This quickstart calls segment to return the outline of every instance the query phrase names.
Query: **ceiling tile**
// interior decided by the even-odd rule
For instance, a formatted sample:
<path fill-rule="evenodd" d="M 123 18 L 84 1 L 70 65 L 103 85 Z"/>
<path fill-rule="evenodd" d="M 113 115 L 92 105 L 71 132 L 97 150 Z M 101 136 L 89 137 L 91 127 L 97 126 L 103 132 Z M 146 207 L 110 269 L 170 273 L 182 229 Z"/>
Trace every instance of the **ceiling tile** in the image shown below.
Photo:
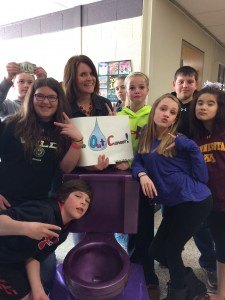
<path fill-rule="evenodd" d="M 223 11 L 207 13 L 194 15 L 198 20 L 199 22 L 208 27 L 208 26 L 223 25 L 225 24 L 225 10 L 221 10 Z"/>
<path fill-rule="evenodd" d="M 222 25 L 210 26 L 206 28 L 216 36 L 218 36 L 225 35 L 225 24 Z"/>
<path fill-rule="evenodd" d="M 225 35 L 221 36 L 218 36 L 218 37 L 223 44 L 225 45 Z"/>
<path fill-rule="evenodd" d="M 196 14 L 208 12 L 212 12 L 216 11 L 225 10 L 225 1 L 223 0 L 176 0 L 170 2 L 176 2 L 186 9 L 187 11 L 191 12 L 192 16 L 194 14 Z"/>
<path fill-rule="evenodd" d="M 191 16 L 199 23 L 203 25 L 214 37 L 224 45 L 224 41 L 221 40 L 221 38 L 225 32 L 225 27 L 224 29 L 225 21 L 225 0 L 168 0 L 180 9 L 187 12 Z"/>

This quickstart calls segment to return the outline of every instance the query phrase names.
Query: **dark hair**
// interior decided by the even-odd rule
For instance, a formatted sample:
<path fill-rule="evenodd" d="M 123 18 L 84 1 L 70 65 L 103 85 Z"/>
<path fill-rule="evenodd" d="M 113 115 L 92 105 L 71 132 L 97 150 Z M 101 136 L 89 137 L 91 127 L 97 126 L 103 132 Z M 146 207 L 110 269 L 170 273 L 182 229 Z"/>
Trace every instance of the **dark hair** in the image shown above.
<path fill-rule="evenodd" d="M 68 101 L 77 101 L 78 97 L 78 86 L 76 77 L 77 75 L 77 70 L 80 63 L 82 63 L 86 64 L 91 68 L 93 75 L 96 79 L 96 83 L 94 89 L 94 93 L 97 94 L 99 93 L 99 81 L 97 73 L 97 71 L 94 64 L 90 58 L 84 55 L 75 55 L 77 56 L 73 56 L 68 60 L 64 69 L 64 79 L 63 79 L 66 97 L 67 97 Z"/>
<path fill-rule="evenodd" d="M 59 82 L 53 78 L 43 78 L 41 79 L 36 79 L 29 89 L 26 95 L 22 106 L 20 110 L 15 114 L 9 117 L 6 122 L 8 125 L 13 124 L 15 127 L 15 136 L 18 138 L 22 137 L 25 142 L 23 145 L 25 154 L 30 158 L 38 142 L 43 128 L 37 115 L 33 105 L 35 91 L 42 87 L 49 87 L 57 94 L 58 98 L 58 104 L 56 112 L 52 120 L 52 125 L 54 121 L 60 122 L 64 123 L 63 112 L 70 115 L 70 109 L 63 90 Z M 54 126 L 53 129 L 53 136 L 57 144 L 56 156 L 62 157 L 65 151 L 66 145 L 69 143 L 70 139 L 65 136 L 60 134 L 61 128 Z"/>
<path fill-rule="evenodd" d="M 198 80 L 198 72 L 193 67 L 189 66 L 183 66 L 181 67 L 175 72 L 174 77 L 174 81 L 176 81 L 176 80 L 179 75 L 190 76 L 194 76 L 196 81 Z"/>
<path fill-rule="evenodd" d="M 191 115 L 190 113 L 191 118 L 190 123 L 191 129 L 191 133 L 195 138 L 199 138 L 206 133 L 206 130 L 201 120 L 197 119 L 195 112 L 197 101 L 201 95 L 206 94 L 208 94 L 215 95 L 217 100 L 218 105 L 218 109 L 213 124 L 212 132 L 213 134 L 217 133 L 225 128 L 225 92 L 224 92 L 218 88 L 214 87 L 211 87 L 207 86 L 195 94 L 193 99 L 191 103 Z"/>
<path fill-rule="evenodd" d="M 53 197 L 54 199 L 58 200 L 62 203 L 64 203 L 71 193 L 78 191 L 82 192 L 88 195 L 91 201 L 93 197 L 93 195 L 92 190 L 89 184 L 85 181 L 81 179 L 71 179 L 71 180 L 64 182 L 59 189 L 55 194 Z"/>

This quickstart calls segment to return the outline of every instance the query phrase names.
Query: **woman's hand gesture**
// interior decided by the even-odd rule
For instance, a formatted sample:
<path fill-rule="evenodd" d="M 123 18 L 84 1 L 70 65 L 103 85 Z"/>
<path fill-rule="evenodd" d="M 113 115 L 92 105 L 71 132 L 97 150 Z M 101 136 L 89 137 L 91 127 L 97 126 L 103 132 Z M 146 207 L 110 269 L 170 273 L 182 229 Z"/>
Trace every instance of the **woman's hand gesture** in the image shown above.
<path fill-rule="evenodd" d="M 116 107 L 114 104 L 113 109 L 112 111 L 111 109 L 107 103 L 105 103 L 105 105 L 108 111 L 108 116 L 115 116 L 116 114 Z"/>
<path fill-rule="evenodd" d="M 108 167 L 109 163 L 109 158 L 107 157 L 103 154 L 104 155 L 99 155 L 98 160 L 98 162 L 96 166 L 95 164 L 95 169 L 100 170 L 106 169 Z"/>

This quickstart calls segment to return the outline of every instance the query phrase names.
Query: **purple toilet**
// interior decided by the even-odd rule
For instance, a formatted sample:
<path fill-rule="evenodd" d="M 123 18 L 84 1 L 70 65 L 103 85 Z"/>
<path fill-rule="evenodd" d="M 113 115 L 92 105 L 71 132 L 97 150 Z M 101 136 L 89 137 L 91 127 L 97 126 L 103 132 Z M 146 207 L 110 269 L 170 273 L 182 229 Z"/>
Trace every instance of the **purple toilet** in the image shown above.
<path fill-rule="evenodd" d="M 137 233 L 139 190 L 139 183 L 132 179 L 131 173 L 118 171 L 111 172 L 106 171 L 102 173 L 69 174 L 65 175 L 64 179 L 80 178 L 88 181 L 92 188 L 94 196 L 90 212 L 80 220 L 73 223 L 70 229 L 71 232 L 86 232 L 85 236 L 67 255 L 63 263 L 63 272 L 65 281 L 72 295 L 78 300 L 99 300 L 116 299 L 116 296 L 120 294 L 128 281 L 130 264 L 129 258 L 126 252 L 114 238 L 114 232 L 127 233 Z"/>

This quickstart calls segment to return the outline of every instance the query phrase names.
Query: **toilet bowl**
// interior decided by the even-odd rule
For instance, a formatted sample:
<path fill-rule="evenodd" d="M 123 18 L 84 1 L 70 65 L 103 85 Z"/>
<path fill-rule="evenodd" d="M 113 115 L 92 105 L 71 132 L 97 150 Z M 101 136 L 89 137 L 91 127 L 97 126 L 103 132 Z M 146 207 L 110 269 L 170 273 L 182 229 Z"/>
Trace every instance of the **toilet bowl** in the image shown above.
<path fill-rule="evenodd" d="M 94 195 L 91 208 L 88 214 L 81 219 L 74 222 L 70 227 L 70 232 L 86 232 L 84 237 L 67 255 L 63 263 L 63 269 L 64 279 L 69 290 L 76 300 L 104 300 L 115 299 L 123 290 L 128 280 L 130 264 L 129 256 L 116 240 L 113 233 L 115 232 L 126 233 L 137 233 L 139 190 L 139 184 L 134 180 L 128 172 L 113 172 L 82 174 L 69 174 L 64 176 L 64 180 L 79 178 L 86 180 L 91 185 Z"/>
<path fill-rule="evenodd" d="M 121 293 L 128 280 L 130 264 L 129 258 L 126 252 L 118 243 L 115 239 L 113 234 L 89 234 L 87 233 L 84 239 L 68 253 L 64 261 L 63 266 L 64 279 L 71 293 L 76 299 L 85 300 L 92 300 L 96 299 L 100 300 L 113 299 Z"/>

